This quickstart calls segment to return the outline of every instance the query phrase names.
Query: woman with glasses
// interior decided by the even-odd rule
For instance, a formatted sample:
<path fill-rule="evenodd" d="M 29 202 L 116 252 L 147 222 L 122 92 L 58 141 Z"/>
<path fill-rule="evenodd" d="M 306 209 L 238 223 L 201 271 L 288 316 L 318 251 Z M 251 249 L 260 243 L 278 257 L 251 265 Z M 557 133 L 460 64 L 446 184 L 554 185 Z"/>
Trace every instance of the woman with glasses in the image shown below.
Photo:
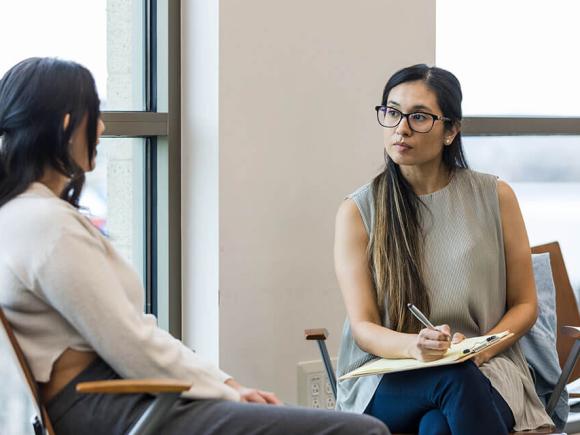
<path fill-rule="evenodd" d="M 162 434 L 367 434 L 384 435 L 389 433 L 382 422 L 366 416 L 282 406 L 275 394 L 245 387 L 158 327 L 155 318 L 142 312 L 144 292 L 138 276 L 104 236 L 78 211 L 85 173 L 94 169 L 99 138 L 104 130 L 95 83 L 89 71 L 76 63 L 47 58 L 30 58 L 12 67 L 0 81 L 0 304 L 13 328 L 39 387 L 40 393 L 56 432 L 60 435 L 85 433 L 98 434 L 126 434 L 155 398 L 146 394 L 76 394 L 75 387 L 78 382 L 124 378 L 171 378 L 193 383 L 186 395 L 196 400 L 181 400 L 166 413 Z"/>
<path fill-rule="evenodd" d="M 397 71 L 386 83 L 381 104 L 375 108 L 378 122 L 384 129 L 385 169 L 369 183 L 348 196 L 337 212 L 335 235 L 335 268 L 347 310 L 338 364 L 339 376 L 359 367 L 376 356 L 387 358 L 412 358 L 423 361 L 433 361 L 441 358 L 453 342 L 459 342 L 466 336 L 479 336 L 509 330 L 514 333 L 513 337 L 464 363 L 375 376 L 367 376 L 339 382 L 337 409 L 370 414 L 381 419 L 395 432 L 430 434 L 506 434 L 513 430 L 524 430 L 553 424 L 536 394 L 526 363 L 517 341 L 535 323 L 537 306 L 529 243 L 517 200 L 511 188 L 497 177 L 469 170 L 461 145 L 462 94 L 459 82 L 453 74 L 440 68 L 416 65 Z M 415 304 L 438 328 L 423 327 L 407 308 L 407 304 Z"/>

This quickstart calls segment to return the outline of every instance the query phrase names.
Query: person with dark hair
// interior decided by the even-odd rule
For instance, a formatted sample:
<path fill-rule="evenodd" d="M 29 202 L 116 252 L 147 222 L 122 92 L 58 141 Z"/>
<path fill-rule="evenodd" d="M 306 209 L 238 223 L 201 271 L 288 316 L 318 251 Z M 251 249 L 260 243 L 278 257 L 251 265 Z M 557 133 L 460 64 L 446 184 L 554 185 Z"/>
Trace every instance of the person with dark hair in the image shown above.
<path fill-rule="evenodd" d="M 452 342 L 459 342 L 466 336 L 479 336 L 509 330 L 514 336 L 464 363 L 375 376 L 367 376 L 338 382 L 337 409 L 369 414 L 382 419 L 393 432 L 428 434 L 506 434 L 513 430 L 532 429 L 552 423 L 537 395 L 518 341 L 534 324 L 538 313 L 529 242 L 516 197 L 509 185 L 493 176 L 468 169 L 461 142 L 462 94 L 459 81 L 453 74 L 440 68 L 420 64 L 401 69 L 388 80 L 376 113 L 379 124 L 384 128 L 384 152 L 386 167 L 372 181 L 347 197 L 338 210 L 335 231 L 335 268 L 347 311 L 338 363 L 339 377 L 357 368 L 376 356 L 387 358 L 412 358 L 423 361 L 440 360 Z M 414 304 L 437 326 L 435 330 L 423 327 L 407 308 L 408 303 Z"/>
<path fill-rule="evenodd" d="M 55 430 L 60 435 L 84 433 L 124 434 L 138 419 L 154 398 L 147 394 L 114 395 L 94 394 L 82 395 L 75 393 L 75 384 L 83 381 L 125 378 L 169 378 L 192 382 L 192 387 L 185 395 L 196 400 L 182 398 L 167 414 L 163 434 L 360 434 L 388 435 L 389 431 L 379 420 L 366 416 L 283 406 L 279 399 L 272 393 L 245 387 L 158 327 L 153 316 L 142 313 L 144 291 L 136 273 L 121 257 L 102 233 L 78 210 L 85 172 L 93 170 L 99 137 L 104 131 L 95 84 L 89 70 L 75 63 L 49 58 L 29 58 L 11 68 L 0 81 L 0 302 L 28 361 Z"/>

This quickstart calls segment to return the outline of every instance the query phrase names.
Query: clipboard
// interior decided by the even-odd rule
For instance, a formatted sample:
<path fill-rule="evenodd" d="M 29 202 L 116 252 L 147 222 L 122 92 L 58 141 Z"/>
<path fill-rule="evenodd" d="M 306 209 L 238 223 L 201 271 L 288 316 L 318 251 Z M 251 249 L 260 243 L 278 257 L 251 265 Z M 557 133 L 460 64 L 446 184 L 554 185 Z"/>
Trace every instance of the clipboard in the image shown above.
<path fill-rule="evenodd" d="M 393 359 L 377 358 L 348 373 L 339 377 L 339 381 L 370 375 L 400 372 L 405 371 L 460 363 L 470 359 L 479 353 L 484 351 L 515 335 L 509 331 L 505 331 L 500 333 L 490 335 L 468 338 L 457 344 L 452 344 L 445 355 L 440 359 L 434 361 L 426 362 L 413 359 Z"/>

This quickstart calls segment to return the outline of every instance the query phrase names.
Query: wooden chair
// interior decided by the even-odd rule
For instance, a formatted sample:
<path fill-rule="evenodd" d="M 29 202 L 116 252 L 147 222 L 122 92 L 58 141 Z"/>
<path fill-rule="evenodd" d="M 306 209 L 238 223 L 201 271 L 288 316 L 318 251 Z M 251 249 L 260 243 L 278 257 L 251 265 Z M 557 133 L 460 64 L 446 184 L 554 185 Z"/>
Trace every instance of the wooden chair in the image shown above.
<path fill-rule="evenodd" d="M 580 334 L 580 315 L 574 294 L 565 265 L 560 247 L 558 242 L 553 242 L 536 246 L 532 248 L 532 253 L 536 254 L 543 253 L 549 253 L 554 283 L 556 290 L 556 304 L 557 326 L 559 332 L 556 345 L 560 364 L 561 367 L 565 367 L 568 357 L 578 354 Z M 566 381 L 568 383 L 572 382 L 580 377 L 580 366 L 573 365 L 569 377 Z M 580 397 L 580 394 L 570 394 L 570 397 Z M 566 326 L 568 325 L 579 325 L 577 326 Z"/>
<path fill-rule="evenodd" d="M 80 383 L 76 388 L 78 392 L 83 393 L 128 394 L 140 393 L 157 394 L 156 398 L 147 409 L 130 431 L 130 435 L 145 435 L 161 433 L 160 429 L 166 412 L 179 398 L 181 393 L 191 387 L 190 383 L 167 379 L 146 379 L 142 380 L 111 380 Z M 56 435 L 45 408 L 41 402 L 37 386 L 29 366 L 2 309 L 0 307 L 0 353 L 3 359 L 10 361 L 26 384 L 27 392 L 36 409 L 36 414 L 33 418 L 32 423 L 35 435 Z"/>
<path fill-rule="evenodd" d="M 562 373 L 546 407 L 546 411 L 551 415 L 564 387 L 570 382 L 580 377 L 580 367 L 575 367 L 580 351 L 580 316 L 573 290 L 570 283 L 558 241 L 546 244 L 532 247 L 532 253 L 536 254 L 543 253 L 549 253 L 554 283 L 556 291 L 556 303 L 558 336 L 557 341 L 557 350 Z M 328 352 L 325 341 L 329 334 L 325 328 L 304 330 L 306 340 L 315 340 L 319 347 L 326 372 L 330 383 L 333 387 L 334 396 L 336 399 L 336 378 Z M 548 429 L 540 429 L 536 431 L 514 432 L 513 435 L 537 435 L 554 433 Z M 580 397 L 580 394 L 570 394 L 570 397 Z"/>

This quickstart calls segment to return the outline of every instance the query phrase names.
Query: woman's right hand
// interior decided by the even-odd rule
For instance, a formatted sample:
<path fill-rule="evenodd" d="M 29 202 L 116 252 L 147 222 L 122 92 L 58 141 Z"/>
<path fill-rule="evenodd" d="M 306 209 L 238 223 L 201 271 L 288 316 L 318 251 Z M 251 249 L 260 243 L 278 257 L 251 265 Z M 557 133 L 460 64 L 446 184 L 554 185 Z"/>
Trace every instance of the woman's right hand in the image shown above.
<path fill-rule="evenodd" d="M 451 333 L 448 325 L 438 325 L 436 330 L 428 328 L 423 329 L 417 334 L 409 349 L 409 353 L 412 358 L 422 361 L 432 361 L 437 360 L 443 357 L 451 345 Z"/>

